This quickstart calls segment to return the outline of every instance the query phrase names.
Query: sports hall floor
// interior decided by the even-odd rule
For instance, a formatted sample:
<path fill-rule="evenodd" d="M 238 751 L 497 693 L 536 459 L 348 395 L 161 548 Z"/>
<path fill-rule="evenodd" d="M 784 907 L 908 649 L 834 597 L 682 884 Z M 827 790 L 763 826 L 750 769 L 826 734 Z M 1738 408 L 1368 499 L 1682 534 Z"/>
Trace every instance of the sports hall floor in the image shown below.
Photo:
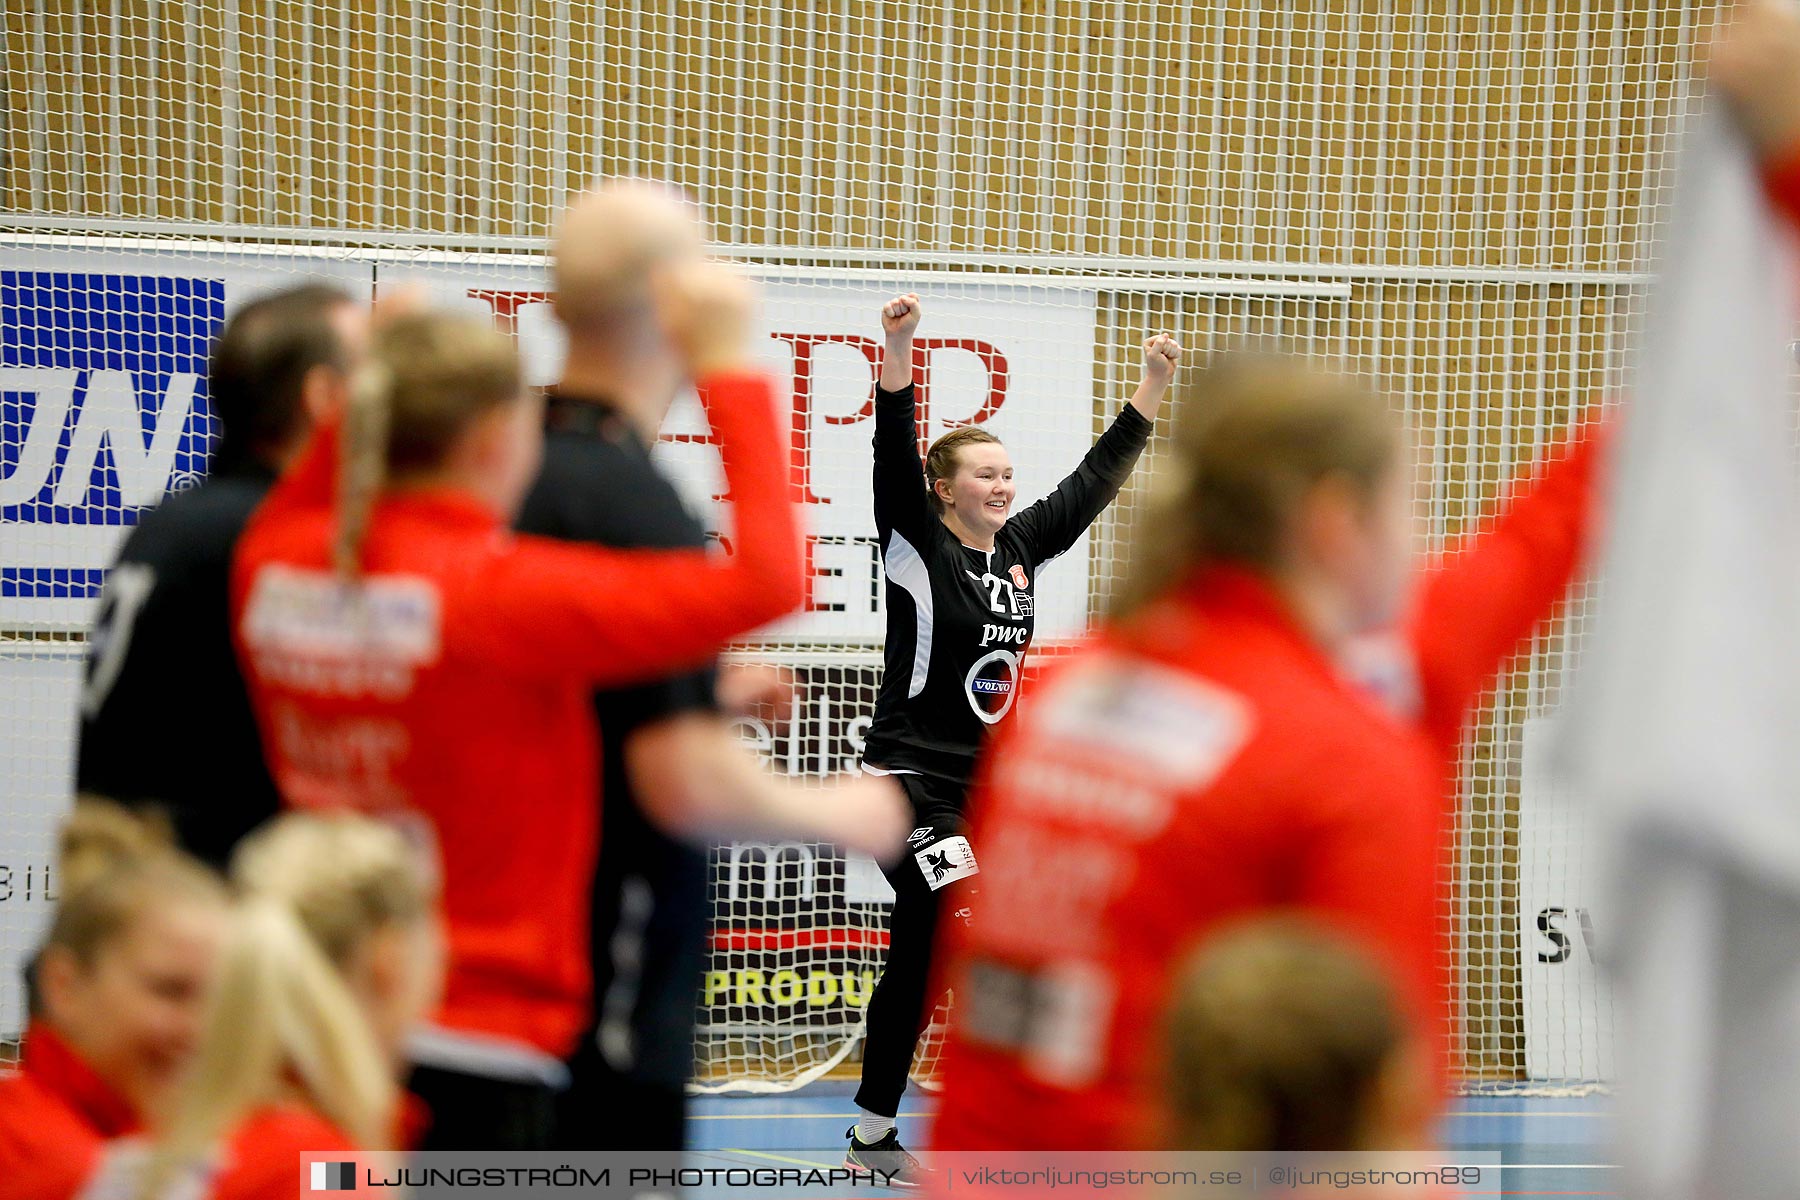
<path fill-rule="evenodd" d="M 1558 1098 L 1503 1096 L 1465 1096 L 1445 1118 L 1441 1141 L 1447 1148 L 1500 1153 L 1505 1168 L 1499 1190 L 1465 1191 L 1464 1196 L 1549 1197 L 1608 1197 L 1617 1195 L 1616 1171 L 1607 1164 L 1608 1100 L 1604 1097 Z M 821 1081 L 797 1094 L 777 1096 L 706 1096 L 695 1101 L 690 1138 L 695 1165 L 838 1164 L 841 1160 L 845 1129 L 854 1121 L 853 1082 Z M 902 1109 L 902 1135 L 917 1141 L 932 1109 L 931 1100 L 910 1090 Z"/>

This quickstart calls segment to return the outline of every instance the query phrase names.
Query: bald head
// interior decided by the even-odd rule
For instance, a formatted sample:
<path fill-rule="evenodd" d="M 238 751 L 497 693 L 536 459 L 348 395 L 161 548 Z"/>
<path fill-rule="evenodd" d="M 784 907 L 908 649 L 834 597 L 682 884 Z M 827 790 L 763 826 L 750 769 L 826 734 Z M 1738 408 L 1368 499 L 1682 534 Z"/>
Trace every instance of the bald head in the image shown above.
<path fill-rule="evenodd" d="M 659 269 L 693 261 L 704 255 L 705 241 L 697 207 L 677 189 L 643 179 L 612 180 L 575 198 L 565 212 L 555 238 L 553 268 L 556 310 L 573 338 L 610 338 L 634 332 L 652 317 L 652 281 Z"/>

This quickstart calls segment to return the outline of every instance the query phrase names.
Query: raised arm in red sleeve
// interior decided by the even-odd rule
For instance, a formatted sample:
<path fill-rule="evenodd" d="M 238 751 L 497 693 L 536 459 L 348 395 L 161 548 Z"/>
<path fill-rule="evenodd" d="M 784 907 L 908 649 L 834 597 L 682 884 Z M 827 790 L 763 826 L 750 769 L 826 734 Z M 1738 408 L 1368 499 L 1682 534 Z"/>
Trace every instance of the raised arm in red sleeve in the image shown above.
<path fill-rule="evenodd" d="M 1515 498 L 1491 529 L 1461 540 L 1421 580 L 1406 632 L 1419 672 L 1422 723 L 1433 744 L 1444 756 L 1453 753 L 1469 710 L 1484 687 L 1552 611 L 1573 580 L 1595 518 L 1597 464 L 1605 438 L 1604 427 L 1593 426 L 1561 448 L 1526 491 Z"/>
<path fill-rule="evenodd" d="M 729 556 L 697 551 L 619 551 L 543 538 L 519 538 L 469 578 L 462 602 L 450 601 L 445 643 L 527 672 L 558 676 L 580 673 L 600 685 L 618 684 L 698 663 L 715 653 L 725 640 L 782 616 L 804 601 L 804 584 L 797 521 L 788 493 L 787 456 L 777 434 L 771 383 L 761 374 L 732 374 L 702 381 L 700 393 L 720 442 L 735 510 L 734 552 Z"/>
<path fill-rule="evenodd" d="M 735 506 L 735 552 L 616 550 L 543 538 L 496 536 L 480 542 L 477 552 L 443 556 L 444 645 L 462 660 L 496 664 L 525 676 L 581 677 L 600 686 L 628 682 L 700 663 L 731 637 L 774 620 L 803 602 L 804 581 L 796 515 L 788 493 L 787 456 L 777 431 L 772 385 L 762 374 L 724 374 L 701 382 L 699 389 L 718 437 Z M 337 430 L 324 427 L 258 511 L 243 545 L 255 546 L 258 526 L 281 523 L 289 514 L 328 512 L 333 505 Z M 242 606 L 262 555 L 243 555 L 242 546 L 234 577 L 234 609 Z M 302 533 L 299 540 L 319 553 L 318 539 Z"/>

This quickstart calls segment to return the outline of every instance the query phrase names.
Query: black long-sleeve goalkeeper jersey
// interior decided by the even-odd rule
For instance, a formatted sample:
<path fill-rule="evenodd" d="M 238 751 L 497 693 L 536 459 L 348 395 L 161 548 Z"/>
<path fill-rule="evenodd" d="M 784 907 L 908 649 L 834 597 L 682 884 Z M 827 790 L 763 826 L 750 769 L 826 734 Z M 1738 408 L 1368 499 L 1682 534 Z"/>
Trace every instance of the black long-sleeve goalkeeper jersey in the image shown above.
<path fill-rule="evenodd" d="M 1051 494 L 1010 517 L 998 532 L 992 552 L 967 547 L 941 520 L 926 488 L 918 450 L 913 387 L 894 392 L 877 389 L 874 446 L 874 507 L 884 568 L 887 618 L 883 677 L 865 744 L 864 763 L 879 770 L 917 772 L 967 783 L 985 732 L 1008 716 L 1016 701 L 1023 660 L 1033 637 L 1037 576 L 1044 565 L 1071 547 L 1116 495 L 1147 443 L 1153 424 L 1128 404 L 1078 465 Z"/>

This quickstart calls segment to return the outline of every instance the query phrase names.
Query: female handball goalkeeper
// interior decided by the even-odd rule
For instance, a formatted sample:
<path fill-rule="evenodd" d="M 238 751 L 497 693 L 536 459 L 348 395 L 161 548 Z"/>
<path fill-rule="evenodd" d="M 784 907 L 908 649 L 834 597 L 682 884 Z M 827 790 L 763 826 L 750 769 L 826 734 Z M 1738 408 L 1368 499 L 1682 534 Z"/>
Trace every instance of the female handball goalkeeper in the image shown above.
<path fill-rule="evenodd" d="M 912 806 L 914 826 L 905 855 L 885 872 L 895 891 L 887 964 L 869 1003 L 857 1126 L 849 1131 L 848 1163 L 898 1172 L 901 1185 L 921 1182 L 917 1165 L 900 1145 L 894 1122 L 925 1015 L 931 951 L 944 896 L 977 870 L 963 825 L 964 797 L 984 735 L 1013 709 L 1034 627 L 1035 590 L 1042 567 L 1072 546 L 1116 495 L 1146 445 L 1182 351 L 1172 338 L 1158 335 L 1144 342 L 1144 376 L 1131 400 L 1078 466 L 1049 496 L 1015 514 L 1013 466 L 998 439 L 976 425 L 953 430 L 931 445 L 921 471 L 912 379 L 913 337 L 923 310 L 916 294 L 890 300 L 881 311 L 887 347 L 876 394 L 874 508 L 886 578 L 887 621 L 884 672 L 863 756 L 864 770 L 896 777 Z"/>

